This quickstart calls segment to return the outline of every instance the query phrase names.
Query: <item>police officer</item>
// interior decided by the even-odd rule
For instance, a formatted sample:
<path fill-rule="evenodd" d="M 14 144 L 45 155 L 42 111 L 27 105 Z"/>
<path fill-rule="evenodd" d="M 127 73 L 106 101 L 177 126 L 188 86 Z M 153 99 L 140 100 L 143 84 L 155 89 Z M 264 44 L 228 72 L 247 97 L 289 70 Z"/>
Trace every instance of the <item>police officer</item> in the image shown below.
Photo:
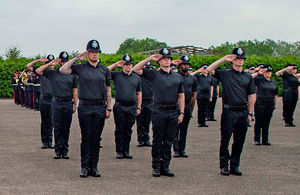
<path fill-rule="evenodd" d="M 111 77 L 114 82 L 115 86 L 115 104 L 113 108 L 115 125 L 116 125 L 115 134 L 116 151 L 117 153 L 116 158 L 119 159 L 125 158 L 132 159 L 133 157 L 131 156 L 129 151 L 132 132 L 132 127 L 135 122 L 136 116 L 140 114 L 141 110 L 142 96 L 141 81 L 139 77 L 135 74 L 129 74 L 132 68 L 133 64 L 132 58 L 129 54 L 125 54 L 122 60 L 108 67 L 110 71 L 117 67 L 122 67 L 123 71 L 119 72 L 113 71 L 111 73 Z"/>
<path fill-rule="evenodd" d="M 171 147 L 175 139 L 177 128 L 177 124 L 182 122 L 184 114 L 184 87 L 183 78 L 178 74 L 170 70 L 170 68 L 172 61 L 172 57 L 170 51 L 166 48 L 159 50 L 159 54 L 151 56 L 137 64 L 133 69 L 138 75 L 143 75 L 147 79 L 151 81 L 153 85 L 154 101 L 154 106 L 152 122 L 153 124 L 153 135 L 152 158 L 152 165 L 153 171 L 152 173 L 154 177 L 158 177 L 162 174 L 173 178 L 174 174 L 169 170 L 169 166 L 171 158 Z M 150 61 L 157 61 L 160 66 L 159 71 L 142 68 Z"/>
<path fill-rule="evenodd" d="M 61 157 L 64 159 L 69 159 L 68 150 L 69 152 L 69 143 L 68 145 L 70 131 L 70 127 L 72 120 L 72 114 L 76 113 L 77 101 L 77 75 L 67 75 L 60 73 L 58 69 L 52 69 L 58 62 L 60 67 L 65 64 L 69 59 L 68 52 L 64 51 L 59 54 L 59 59 L 56 59 L 51 62 L 50 63 L 40 67 L 36 71 L 39 75 L 43 75 L 50 80 L 51 84 L 53 97 L 52 104 L 53 123 L 54 127 L 55 147 L 55 154 L 54 159 L 60 159 Z"/>
<path fill-rule="evenodd" d="M 257 88 L 257 97 L 254 109 L 255 114 L 254 139 L 255 145 L 271 145 L 268 138 L 270 122 L 273 114 L 274 109 L 276 109 L 277 104 L 278 90 L 276 81 L 272 80 L 271 77 L 273 69 L 270 65 L 265 65 L 264 68 L 262 76 L 254 76 L 254 81 Z M 262 135 L 262 144 L 260 141 L 261 133 Z"/>
<path fill-rule="evenodd" d="M 191 64 L 188 56 L 183 56 L 180 58 L 181 62 L 178 65 L 180 69 L 179 73 L 183 78 L 185 90 L 185 103 L 184 116 L 183 120 L 178 126 L 174 144 L 173 147 L 174 152 L 173 156 L 176 157 L 181 157 L 188 158 L 188 154 L 185 152 L 186 144 L 186 140 L 189 123 L 193 112 L 197 95 L 197 91 L 198 83 L 196 78 L 188 73 L 188 69 Z"/>
<path fill-rule="evenodd" d="M 207 67 L 208 67 L 207 64 L 203 64 L 199 69 L 191 74 L 195 76 L 197 80 L 198 84 L 197 98 L 198 112 L 198 127 L 208 127 L 208 126 L 205 121 L 208 114 L 207 115 L 209 108 L 209 104 L 212 100 L 214 88 L 213 90 L 213 83 L 211 78 L 208 74 Z M 198 75 L 196 74 L 200 72 L 203 74 Z"/>
<path fill-rule="evenodd" d="M 14 103 L 17 104 L 18 104 L 18 94 L 17 90 L 18 80 L 18 74 L 17 70 L 14 74 L 14 77 L 11 78 L 11 84 L 13 84 L 13 91 Z"/>
<path fill-rule="evenodd" d="M 219 80 L 214 77 L 213 78 L 210 74 L 211 80 L 212 78 L 213 88 L 213 92 L 212 101 L 210 101 L 209 106 L 209 112 L 208 121 L 217 121 L 216 117 L 215 119 L 215 113 L 214 115 L 215 111 L 216 103 L 219 96 Z"/>
<path fill-rule="evenodd" d="M 41 90 L 39 78 L 36 74 L 34 74 L 32 80 L 33 86 L 34 84 L 33 91 L 33 99 L 34 109 L 35 111 L 39 111 L 39 107 L 40 95 L 40 90 Z"/>
<path fill-rule="evenodd" d="M 109 69 L 101 64 L 99 57 L 100 51 L 101 53 L 99 42 L 96 40 L 90 40 L 87 45 L 86 52 L 80 54 L 76 57 L 69 61 L 60 68 L 60 72 L 64 74 L 77 74 L 79 83 L 79 100 L 78 114 L 82 137 L 81 148 L 81 164 L 82 170 L 80 174 L 81 177 L 88 177 L 89 174 L 95 177 L 100 177 L 100 174 L 97 168 L 99 157 L 101 136 L 106 119 L 110 117 L 111 107 L 111 75 Z M 81 61 L 86 59 L 88 56 L 88 62 L 81 64 L 74 64 L 79 60 Z"/>
<path fill-rule="evenodd" d="M 192 67 L 189 67 L 188 69 L 188 73 L 191 74 L 193 71 Z"/>
<path fill-rule="evenodd" d="M 42 149 L 44 149 L 48 147 L 50 148 L 54 148 L 53 141 L 53 131 L 52 114 L 51 110 L 52 92 L 51 84 L 48 78 L 45 77 L 36 73 L 36 69 L 39 67 L 33 66 L 40 62 L 44 62 L 45 64 L 49 64 L 51 61 L 55 59 L 55 58 L 52 54 L 48 54 L 47 58 L 41 58 L 31 62 L 27 64 L 27 67 L 32 71 L 39 76 L 40 81 L 41 85 L 41 96 L 39 104 L 41 117 L 41 129 L 42 145 Z"/>
<path fill-rule="evenodd" d="M 255 98 L 255 87 L 253 77 L 249 74 L 243 71 L 244 60 L 246 59 L 244 51 L 242 48 L 235 48 L 231 55 L 227 55 L 209 66 L 208 71 L 218 79 L 222 83 L 223 91 L 223 110 L 221 118 L 221 133 L 220 156 L 220 167 L 222 175 L 229 175 L 229 173 L 236 175 L 242 175 L 242 172 L 238 169 L 240 162 L 240 158 L 245 140 L 247 129 L 247 124 L 251 119 Z M 233 62 L 233 67 L 229 70 L 220 70 L 216 68 L 226 61 Z M 231 156 L 229 153 L 228 147 L 230 140 L 232 133 L 233 135 L 233 142 Z M 228 169 L 229 160 L 230 162 L 230 173 Z"/>
<path fill-rule="evenodd" d="M 284 108 L 285 116 L 284 114 L 285 122 L 285 126 L 288 127 L 293 127 L 297 126 L 293 123 L 293 116 L 297 103 L 298 99 L 300 98 L 298 93 L 299 83 L 300 74 L 296 75 L 297 71 L 297 66 L 291 63 L 288 67 L 277 72 L 276 71 L 276 76 L 280 76 L 285 79 L 286 79 L 287 87 L 284 98 Z M 286 72 L 286 71 L 290 70 L 290 73 Z"/>
<path fill-rule="evenodd" d="M 249 73 L 251 74 L 254 74 L 256 69 L 257 68 L 253 65 L 251 66 L 247 69 L 244 71 Z"/>
<path fill-rule="evenodd" d="M 152 85 L 151 81 L 150 81 L 142 76 L 140 76 L 142 89 L 142 101 L 141 112 L 137 117 L 137 132 L 138 140 L 137 138 L 138 143 L 138 147 L 147 146 L 151 148 L 152 144 L 150 141 L 149 131 L 152 115 L 154 102 L 153 104 L 153 92 Z M 153 69 L 153 65 L 149 61 L 145 66 L 144 68 L 149 69 Z"/>

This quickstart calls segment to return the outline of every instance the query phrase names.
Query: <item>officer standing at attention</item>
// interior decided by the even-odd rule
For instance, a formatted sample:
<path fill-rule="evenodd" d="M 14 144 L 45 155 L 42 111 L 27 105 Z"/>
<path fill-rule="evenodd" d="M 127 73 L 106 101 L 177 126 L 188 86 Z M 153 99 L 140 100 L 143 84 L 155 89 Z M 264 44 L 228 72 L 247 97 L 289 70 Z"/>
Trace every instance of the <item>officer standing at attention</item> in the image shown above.
<path fill-rule="evenodd" d="M 216 117 L 215 119 L 215 113 L 214 115 L 215 111 L 216 103 L 219 96 L 219 80 L 214 77 L 213 78 L 210 74 L 211 80 L 212 78 L 213 87 L 213 91 L 212 102 L 211 100 L 209 104 L 208 121 L 217 121 Z"/>
<path fill-rule="evenodd" d="M 153 171 L 152 173 L 154 177 L 158 177 L 162 175 L 173 177 L 174 173 L 169 170 L 169 166 L 171 158 L 171 148 L 176 136 L 177 125 L 182 122 L 184 114 L 184 103 L 185 103 L 183 78 L 178 74 L 170 70 L 170 68 L 172 61 L 172 57 L 170 51 L 166 48 L 159 50 L 159 54 L 151 56 L 137 64 L 132 70 L 139 75 L 143 75 L 147 79 L 151 81 L 153 85 L 154 101 L 154 106 L 152 122 L 153 123 L 152 164 Z M 153 61 L 157 61 L 160 66 L 160 70 L 151 70 L 143 68 L 147 63 Z"/>
<path fill-rule="evenodd" d="M 33 66 L 39 62 L 43 62 L 48 65 L 51 61 L 55 59 L 53 55 L 51 54 L 46 57 L 48 58 L 41 58 L 29 63 L 27 66 L 29 69 L 39 76 L 39 78 L 41 85 L 41 96 L 39 104 L 41 117 L 41 130 L 42 144 L 42 148 L 44 149 L 48 147 L 50 148 L 54 148 L 53 141 L 53 131 L 52 114 L 51 110 L 52 92 L 51 84 L 49 80 L 49 79 L 44 76 L 37 74 L 36 71 L 37 67 Z"/>
<path fill-rule="evenodd" d="M 197 95 L 197 91 L 198 83 L 196 78 L 188 73 L 188 69 L 191 64 L 189 59 L 188 56 L 183 56 L 180 58 L 181 62 L 177 65 L 180 69 L 180 70 L 179 74 L 183 77 L 185 92 L 185 103 L 184 116 L 183 120 L 178 126 L 174 144 L 173 147 L 174 153 L 173 157 L 181 157 L 188 158 L 188 154 L 185 152 L 186 144 L 186 140 L 189 123 L 193 112 Z"/>
<path fill-rule="evenodd" d="M 138 147 L 147 146 L 151 147 L 153 145 L 150 141 L 149 131 L 153 110 L 153 104 L 154 106 L 153 98 L 153 94 L 152 83 L 147 79 L 142 76 L 140 76 L 142 89 L 142 101 L 141 112 L 137 117 L 137 125 Z M 153 65 L 149 61 L 145 66 L 144 68 L 149 69 L 153 69 Z"/>
<path fill-rule="evenodd" d="M 34 109 L 35 111 L 39 111 L 39 107 L 40 95 L 40 87 L 41 89 L 40 84 L 39 78 L 35 73 L 33 76 L 32 82 L 34 86 L 33 89 L 33 99 Z"/>
<path fill-rule="evenodd" d="M 257 88 L 257 96 L 254 109 L 255 114 L 254 139 L 255 145 L 271 145 L 268 138 L 269 134 L 269 129 L 270 123 L 273 113 L 277 106 L 278 90 L 276 81 L 272 80 L 271 77 L 273 69 L 270 65 L 265 65 L 262 72 L 257 72 L 256 74 L 252 75 L 254 79 L 255 84 Z M 262 144 L 260 141 L 261 135 L 262 133 Z M 257 76 L 261 73 L 264 76 Z"/>
<path fill-rule="evenodd" d="M 242 172 L 238 169 L 240 162 L 240 158 L 245 140 L 247 129 L 247 124 L 252 118 L 252 113 L 254 105 L 256 88 L 254 82 L 253 77 L 249 74 L 243 71 L 243 65 L 246 58 L 243 48 L 235 48 L 231 55 L 227 55 L 209 66 L 207 70 L 218 79 L 222 83 L 223 91 L 222 95 L 223 97 L 223 110 L 221 118 L 221 133 L 220 156 L 220 164 L 221 174 L 226 176 L 230 174 L 237 175 L 242 175 Z M 216 68 L 224 62 L 228 61 L 233 63 L 233 68 L 226 70 L 220 70 Z M 228 146 L 233 133 L 233 142 L 231 156 L 229 153 Z M 230 173 L 228 170 L 228 164 L 230 160 Z"/>
<path fill-rule="evenodd" d="M 290 64 L 288 67 L 277 72 L 276 71 L 276 76 L 280 76 L 287 81 L 287 89 L 285 93 L 284 101 L 285 122 L 285 126 L 288 127 L 293 127 L 297 126 L 293 123 L 293 116 L 298 100 L 299 99 L 300 99 L 298 91 L 300 74 L 296 74 L 297 72 L 297 66 L 294 64 Z M 290 70 L 290 73 L 286 72 L 286 71 Z"/>
<path fill-rule="evenodd" d="M 77 103 L 77 75 L 67 75 L 60 73 L 58 69 L 53 69 L 49 67 L 54 67 L 58 62 L 60 67 L 68 61 L 69 61 L 69 57 L 68 52 L 64 51 L 60 53 L 59 58 L 54 60 L 48 64 L 42 66 L 36 70 L 37 74 L 42 75 L 49 79 L 51 83 L 53 97 L 52 104 L 53 123 L 54 127 L 55 149 L 55 154 L 54 159 L 60 159 L 61 157 L 64 159 L 69 159 L 68 153 L 69 149 L 69 141 L 70 127 L 72 120 L 72 114 L 76 113 Z"/>
<path fill-rule="evenodd" d="M 100 177 L 100 174 L 97 169 L 99 158 L 101 136 L 106 119 L 110 118 L 111 108 L 111 75 L 109 69 L 103 65 L 99 59 L 99 55 L 101 51 L 99 43 L 97 40 L 90 40 L 87 45 L 86 52 L 80 54 L 65 64 L 59 69 L 62 74 L 77 74 L 79 83 L 79 100 L 78 115 L 82 138 L 81 147 L 81 164 L 82 170 L 80 174 L 81 177 L 88 177 L 89 174 L 95 177 Z M 82 61 L 86 59 L 88 56 L 88 61 L 83 64 L 75 64 L 78 60 Z"/>
<path fill-rule="evenodd" d="M 198 127 L 208 127 L 208 126 L 205 121 L 209 111 L 209 104 L 212 100 L 214 88 L 213 90 L 213 84 L 212 79 L 208 74 L 207 68 L 207 64 L 203 64 L 199 69 L 191 74 L 191 75 L 195 76 L 198 82 L 197 102 L 198 108 Z M 198 75 L 196 74 L 200 72 L 202 72 L 202 74 Z"/>
<path fill-rule="evenodd" d="M 114 82 L 115 86 L 115 103 L 113 108 L 115 125 L 116 125 L 115 134 L 116 151 L 117 153 L 116 158 L 119 159 L 125 158 L 130 159 L 134 158 L 131 156 L 129 151 L 132 132 L 132 126 L 134 125 L 136 117 L 140 114 L 141 110 L 142 97 L 141 80 L 136 74 L 129 74 L 131 70 L 133 65 L 133 61 L 131 55 L 125 54 L 122 59 L 123 60 L 109 66 L 108 68 L 110 71 L 117 67 L 122 67 L 123 71 L 119 72 L 113 71 L 111 73 L 111 77 Z"/>

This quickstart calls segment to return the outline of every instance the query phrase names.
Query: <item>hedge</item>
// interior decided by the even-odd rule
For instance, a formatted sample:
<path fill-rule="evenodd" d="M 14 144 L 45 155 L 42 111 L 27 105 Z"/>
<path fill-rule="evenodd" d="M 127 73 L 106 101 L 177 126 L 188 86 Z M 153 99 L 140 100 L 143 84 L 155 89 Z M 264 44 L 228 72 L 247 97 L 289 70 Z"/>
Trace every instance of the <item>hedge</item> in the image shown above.
<path fill-rule="evenodd" d="M 27 70 L 27 64 L 35 59 L 29 58 L 20 58 L 22 59 L 11 61 L 13 60 L 6 60 L 0 59 L 0 97 L 5 98 L 13 98 L 13 91 L 11 82 L 11 78 L 14 76 L 14 72 L 18 70 Z M 283 94 L 282 93 L 282 79 L 275 76 L 275 72 L 284 68 L 288 64 L 293 64 L 300 65 L 300 58 L 292 56 L 276 57 L 271 57 L 267 55 L 262 57 L 253 55 L 254 56 L 248 56 L 244 66 L 245 68 L 253 65 L 264 64 L 268 64 L 272 66 L 274 71 L 273 72 L 272 79 L 276 80 L 278 85 L 279 91 L 279 95 Z M 203 64 L 210 64 L 217 60 L 221 58 L 221 56 L 191 56 L 190 61 L 194 70 L 196 70 Z M 103 65 L 108 66 L 122 59 L 123 55 L 109 54 L 100 54 L 100 58 Z M 140 54 L 133 54 L 132 56 L 135 64 L 145 59 L 147 56 Z M 221 68 L 225 68 L 231 65 L 228 61 L 220 66 Z M 114 95 L 114 86 L 112 83 L 112 95 Z M 173 59 L 180 59 L 180 56 L 174 56 Z M 121 68 L 116 68 L 115 71 L 121 71 Z M 152 63 L 158 68 L 157 62 Z"/>

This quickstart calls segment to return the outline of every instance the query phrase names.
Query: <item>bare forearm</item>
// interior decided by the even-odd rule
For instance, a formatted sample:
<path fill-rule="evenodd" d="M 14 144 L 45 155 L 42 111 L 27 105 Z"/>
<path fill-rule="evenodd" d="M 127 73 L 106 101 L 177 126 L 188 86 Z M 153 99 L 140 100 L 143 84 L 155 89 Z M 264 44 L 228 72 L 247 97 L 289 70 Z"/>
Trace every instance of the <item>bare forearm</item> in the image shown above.
<path fill-rule="evenodd" d="M 180 112 L 184 112 L 185 102 L 185 97 L 184 93 L 179 93 L 178 101 L 178 105 L 180 110 Z"/>
<path fill-rule="evenodd" d="M 27 66 L 29 70 L 33 71 L 33 66 L 37 64 L 39 62 L 40 62 L 39 58 L 38 60 L 33 61 L 27 64 Z"/>
<path fill-rule="evenodd" d="M 141 108 L 142 100 L 142 92 L 138 92 L 136 93 L 137 97 L 137 107 L 140 108 Z"/>
<path fill-rule="evenodd" d="M 211 85 L 211 99 L 213 97 L 214 89 L 213 85 L 212 87 Z"/>
<path fill-rule="evenodd" d="M 116 66 L 117 68 L 117 63 L 115 63 L 109 66 L 108 67 L 108 68 L 111 72 Z"/>
<path fill-rule="evenodd" d="M 216 68 L 227 60 L 223 59 L 225 58 L 222 58 L 218 60 L 210 65 L 207 69 L 207 70 L 210 74 L 214 75 L 215 71 Z"/>
<path fill-rule="evenodd" d="M 250 94 L 252 95 L 248 95 L 248 107 L 249 113 L 252 113 L 253 111 L 255 100 L 256 94 Z"/>
<path fill-rule="evenodd" d="M 74 105 L 77 106 L 78 99 L 77 88 L 73 88 L 73 95 Z"/>
<path fill-rule="evenodd" d="M 190 74 L 193 76 L 199 73 L 201 71 L 199 70 L 196 71 Z"/>
<path fill-rule="evenodd" d="M 192 104 L 191 107 L 191 112 L 193 112 L 195 105 L 197 94 L 197 92 L 193 92 L 192 100 L 190 101 L 192 101 L 191 104 Z"/>
<path fill-rule="evenodd" d="M 36 68 L 36 73 L 40 75 L 43 75 L 43 73 L 49 66 L 49 64 L 45 64 L 47 65 L 44 65 L 40 67 L 37 69 Z"/>
<path fill-rule="evenodd" d="M 275 107 L 276 108 L 277 107 L 277 103 L 278 95 L 275 95 L 274 99 Z"/>
<path fill-rule="evenodd" d="M 151 62 L 151 58 L 150 57 L 140 62 L 136 65 L 133 67 L 133 70 L 136 74 L 141 75 L 143 74 L 143 67 L 149 62 Z"/>
<path fill-rule="evenodd" d="M 71 74 L 72 70 L 71 72 L 71 66 L 75 63 L 77 62 L 77 57 L 76 57 L 72 59 L 62 66 L 59 70 L 62 74 Z"/>
<path fill-rule="evenodd" d="M 281 70 L 276 72 L 275 75 L 277 76 L 281 76 L 284 72 L 288 70 L 288 68 L 285 68 Z"/>
<path fill-rule="evenodd" d="M 111 88 L 112 87 L 108 86 L 106 88 L 106 99 L 107 109 L 111 109 Z"/>

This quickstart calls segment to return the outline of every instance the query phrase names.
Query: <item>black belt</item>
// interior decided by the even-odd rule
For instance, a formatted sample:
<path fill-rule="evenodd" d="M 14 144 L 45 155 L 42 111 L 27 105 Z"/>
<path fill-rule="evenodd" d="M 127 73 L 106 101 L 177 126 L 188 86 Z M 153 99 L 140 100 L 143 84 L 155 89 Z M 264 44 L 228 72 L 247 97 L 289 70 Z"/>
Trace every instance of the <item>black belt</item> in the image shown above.
<path fill-rule="evenodd" d="M 247 109 L 248 105 L 247 104 L 245 105 L 232 105 L 224 104 L 223 102 L 223 108 L 229 109 L 233 110 L 240 111 Z"/>
<path fill-rule="evenodd" d="M 154 106 L 156 108 L 163 110 L 176 110 L 178 108 L 178 104 L 170 104 L 168 105 L 155 103 Z"/>
<path fill-rule="evenodd" d="M 272 102 L 275 100 L 272 98 L 257 98 L 258 101 L 267 102 Z"/>
<path fill-rule="evenodd" d="M 152 101 L 154 99 L 151 97 L 143 97 L 142 100 L 145 101 Z"/>
<path fill-rule="evenodd" d="M 84 100 L 80 99 L 79 103 L 83 105 L 94 106 L 100 105 L 104 105 L 105 103 L 105 101 L 103 100 Z"/>
<path fill-rule="evenodd" d="M 288 87 L 288 89 L 297 90 L 299 88 L 297 87 Z"/>
<path fill-rule="evenodd" d="M 136 104 L 136 102 L 126 102 L 116 101 L 116 103 L 117 103 L 124 106 L 132 106 Z"/>
<path fill-rule="evenodd" d="M 72 101 L 72 97 L 53 97 L 53 101 L 54 100 L 58 102 L 67 102 Z"/>
<path fill-rule="evenodd" d="M 41 97 L 41 99 L 51 101 L 52 99 L 52 95 L 50 94 L 42 94 Z"/>

